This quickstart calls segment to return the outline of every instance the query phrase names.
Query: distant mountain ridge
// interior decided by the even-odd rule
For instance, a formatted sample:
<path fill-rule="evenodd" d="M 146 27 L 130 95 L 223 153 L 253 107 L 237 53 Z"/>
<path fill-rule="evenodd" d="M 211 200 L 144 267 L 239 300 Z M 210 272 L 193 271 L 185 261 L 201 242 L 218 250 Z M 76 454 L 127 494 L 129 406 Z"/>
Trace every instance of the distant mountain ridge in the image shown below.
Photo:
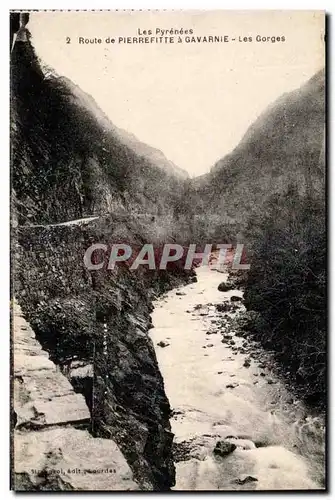
<path fill-rule="evenodd" d="M 193 210 L 207 214 L 210 222 L 211 215 L 232 218 L 242 230 L 246 220 L 254 210 L 259 210 L 272 195 L 285 192 L 289 185 L 295 185 L 300 193 L 309 193 L 316 196 L 323 192 L 325 179 L 325 162 L 324 153 L 325 131 L 325 70 L 323 69 L 298 89 L 283 95 L 267 108 L 248 129 L 239 143 L 232 152 L 221 159 L 213 166 L 209 173 L 191 180 Z"/>
<path fill-rule="evenodd" d="M 42 65 L 36 56 L 28 36 L 26 41 L 16 41 L 11 56 L 11 80 L 12 84 L 11 101 L 12 118 L 11 123 L 11 138 L 13 146 L 12 169 L 13 211 L 19 224 L 41 224 L 56 223 L 88 216 L 105 214 L 119 210 L 132 213 L 146 213 L 153 216 L 162 215 L 168 219 L 172 219 L 176 200 L 182 195 L 183 185 L 189 175 L 170 161 L 159 151 L 137 140 L 135 136 L 116 127 L 98 106 L 92 97 L 84 92 L 67 78 L 59 77 L 50 69 Z"/>
<path fill-rule="evenodd" d="M 171 161 L 167 159 L 163 152 L 139 140 L 134 134 L 114 125 L 113 123 L 102 110 L 91 95 L 81 90 L 81 88 L 66 77 L 60 77 L 60 80 L 64 82 L 72 92 L 73 97 L 77 98 L 77 105 L 83 105 L 92 113 L 102 127 L 113 132 L 122 143 L 133 150 L 136 154 L 152 161 L 154 165 L 160 168 L 170 174 L 172 173 L 185 179 L 190 176 L 187 172 L 176 165 Z"/>
<path fill-rule="evenodd" d="M 185 176 L 159 152 L 143 144 L 115 127 L 98 107 L 92 98 L 66 79 L 41 66 L 27 34 L 16 40 L 11 53 L 11 228 L 12 296 L 16 298 L 45 351 L 70 382 L 75 390 L 84 396 L 87 407 L 86 435 L 96 447 L 102 439 L 110 440 L 109 455 L 102 449 L 101 462 L 106 468 L 117 463 L 116 444 L 132 472 L 135 481 L 116 485 L 114 474 L 105 474 L 107 483 L 103 488 L 110 491 L 116 488 L 167 491 L 175 484 L 175 470 L 172 452 L 171 411 L 158 365 L 153 344 L 148 332 L 151 327 L 152 298 L 190 280 L 193 273 L 177 266 L 170 270 L 153 272 L 144 267 L 133 273 L 125 264 L 110 271 L 103 269 L 97 273 L 86 268 L 83 257 L 93 242 L 109 244 L 119 241 L 140 247 L 146 242 L 161 245 L 174 239 L 170 230 L 175 228 L 174 214 L 177 200 L 182 196 Z M 54 450 L 62 461 L 57 442 L 36 448 L 36 440 L 43 440 L 45 416 L 50 410 L 49 400 L 46 408 L 38 412 L 44 425 L 37 429 L 29 425 L 25 434 L 16 428 L 15 455 L 23 451 L 29 462 L 23 458 L 12 471 L 13 487 L 17 490 L 61 490 L 74 488 L 63 481 L 59 472 L 49 475 L 50 467 L 55 468 Z M 66 445 L 65 455 L 73 443 L 83 457 L 83 468 L 89 467 L 92 448 L 78 435 L 72 443 L 61 425 L 59 432 Z M 67 368 L 78 360 L 85 373 L 76 378 Z M 20 396 L 14 402 L 13 413 L 21 424 Z M 56 402 L 52 414 L 65 415 L 61 400 Z M 58 392 L 57 380 L 48 377 L 47 384 L 53 391 Z M 39 388 L 42 398 L 48 398 L 45 386 Z M 81 413 L 78 399 L 72 411 Z M 93 485 L 88 482 L 77 489 L 88 489 Z M 21 377 L 19 393 L 26 382 Z M 23 418 L 27 415 L 25 398 Z M 84 218 L 85 224 L 77 223 Z M 61 422 L 71 425 L 75 422 Z"/>
<path fill-rule="evenodd" d="M 250 149 L 251 144 L 255 144 L 260 139 L 267 139 L 267 143 L 278 139 L 280 133 L 285 132 L 285 137 L 292 148 L 291 140 L 300 151 L 306 147 L 306 143 L 295 137 L 299 132 L 308 139 L 308 145 L 312 147 L 318 147 L 319 143 L 319 132 L 320 120 L 324 121 L 325 70 L 322 69 L 310 79 L 301 87 L 291 92 L 286 92 L 271 104 L 264 111 L 247 130 L 239 143 L 230 154 L 224 157 L 220 160 L 212 167 L 211 172 L 216 172 L 226 166 L 226 161 L 229 161 L 231 156 L 241 153 L 241 148 L 245 147 Z"/>

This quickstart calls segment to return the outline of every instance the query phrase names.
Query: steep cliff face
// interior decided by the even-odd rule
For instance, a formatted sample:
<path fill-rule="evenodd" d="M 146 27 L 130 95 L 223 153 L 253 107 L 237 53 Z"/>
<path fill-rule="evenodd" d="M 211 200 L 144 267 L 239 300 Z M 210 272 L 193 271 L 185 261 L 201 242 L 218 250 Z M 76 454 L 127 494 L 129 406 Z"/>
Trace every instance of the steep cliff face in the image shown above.
<path fill-rule="evenodd" d="M 178 268 L 167 271 L 150 271 L 143 267 L 133 272 L 126 266 L 116 266 L 115 270 L 87 271 L 83 261 L 84 252 L 94 242 L 110 244 L 120 238 L 134 247 L 142 244 L 146 240 L 155 243 L 152 228 L 143 226 L 140 221 L 110 216 L 107 220 L 102 218 L 94 221 L 62 225 L 23 227 L 16 230 L 16 258 L 14 264 L 15 280 L 15 293 L 42 346 L 71 382 L 74 388 L 84 396 L 91 411 L 92 421 L 90 429 L 94 436 L 112 439 L 117 443 L 132 469 L 136 480 L 143 489 L 167 490 L 174 482 L 174 468 L 171 451 L 173 435 L 170 430 L 170 409 L 152 343 L 147 333 L 150 326 L 151 300 L 157 294 L 189 279 L 192 274 Z"/>
<path fill-rule="evenodd" d="M 260 212 L 273 195 L 280 195 L 286 192 L 290 186 L 296 187 L 300 195 L 308 195 L 314 197 L 322 196 L 325 184 L 325 161 L 324 152 L 325 130 L 325 74 L 323 69 L 299 89 L 283 95 L 267 109 L 260 116 L 248 130 L 242 140 L 232 152 L 217 162 L 208 174 L 192 180 L 193 194 L 191 209 L 201 217 L 205 214 L 207 221 L 207 231 L 214 235 L 222 233 L 222 226 L 230 226 L 232 235 L 244 230 L 248 221 L 254 213 Z"/>
<path fill-rule="evenodd" d="M 327 346 L 326 341 L 326 259 L 327 251 L 325 215 L 325 73 L 323 69 L 297 90 L 283 95 L 264 112 L 247 131 L 244 137 L 233 151 L 217 163 L 207 175 L 191 180 L 187 195 L 182 200 L 181 214 L 186 214 L 182 223 L 190 227 L 195 235 L 195 241 L 211 241 L 233 243 L 238 240 L 244 244 L 251 270 L 242 277 L 245 288 L 244 301 L 247 308 L 258 313 L 256 321 L 248 324 L 248 331 L 252 331 L 254 338 L 273 351 L 290 383 L 309 404 L 325 407 Z"/>
<path fill-rule="evenodd" d="M 114 126 L 91 98 L 66 78 L 60 77 L 45 69 L 36 56 L 27 31 L 27 41 L 16 41 L 11 55 L 12 169 L 12 185 L 16 200 L 17 219 L 19 224 L 60 222 L 122 209 L 128 212 L 145 213 L 168 216 L 173 214 L 173 206 L 180 193 L 187 174 L 166 159 L 162 153 L 140 142 L 133 136 Z"/>
<path fill-rule="evenodd" d="M 26 476 L 22 464 L 26 461 L 29 467 L 40 471 L 39 477 L 47 474 L 44 465 L 50 467 L 50 462 L 41 460 L 56 434 L 74 468 L 77 455 L 83 451 L 79 464 L 90 469 L 101 445 L 101 456 L 96 466 L 104 463 L 104 454 L 110 441 L 108 456 L 113 463 L 122 463 L 121 472 L 132 469 L 124 489 L 118 481 L 109 483 L 109 489 L 168 490 L 174 483 L 174 466 L 172 458 L 172 435 L 169 422 L 170 408 L 148 330 L 151 325 L 152 298 L 158 293 L 189 279 L 193 274 L 176 267 L 167 271 L 151 271 L 143 267 L 137 271 L 130 271 L 127 265 L 119 266 L 113 271 L 87 271 L 83 261 L 84 253 L 93 242 L 111 244 L 117 241 L 139 247 L 147 241 L 157 246 L 172 240 L 169 234 L 173 221 L 175 202 L 183 186 L 185 175 L 159 152 L 143 144 L 111 124 L 92 99 L 70 82 L 45 71 L 36 57 L 27 30 L 15 43 L 11 58 L 12 84 L 12 209 L 13 293 L 35 333 L 37 340 L 80 397 L 80 405 L 85 403 L 91 417 L 84 435 L 81 439 L 76 431 L 63 429 L 42 438 L 28 425 L 23 439 L 15 443 L 15 454 L 21 456 L 19 470 L 22 479 L 19 489 L 87 489 L 86 483 L 74 484 L 56 474 L 50 482 Z M 41 440 L 40 450 L 28 458 L 24 454 L 26 442 Z M 82 448 L 74 443 L 77 439 L 83 443 Z"/>
<path fill-rule="evenodd" d="M 76 393 L 68 380 L 51 360 L 36 339 L 33 331 L 22 315 L 20 306 L 14 300 L 12 325 L 14 352 L 14 389 L 13 394 L 16 419 L 16 427 L 13 438 L 14 443 L 14 487 L 16 491 L 85 490 L 135 490 L 140 488 L 134 479 L 130 468 L 116 443 L 109 439 L 93 438 L 88 431 L 90 423 L 90 412 L 82 395 Z"/>
<path fill-rule="evenodd" d="M 244 278 L 245 291 L 244 300 L 247 309 L 258 312 L 257 318 L 248 325 L 248 331 L 252 331 L 254 338 L 273 351 L 290 383 L 308 403 L 325 407 L 326 379 L 326 257 L 327 253 L 325 213 L 325 73 L 322 69 L 300 88 L 282 96 L 262 114 L 248 130 L 236 148 L 213 167 L 209 174 L 193 181 L 193 210 L 199 210 L 201 226 L 195 217 L 194 228 L 202 238 L 225 239 L 230 243 L 238 238 L 246 247 L 250 269 Z"/>

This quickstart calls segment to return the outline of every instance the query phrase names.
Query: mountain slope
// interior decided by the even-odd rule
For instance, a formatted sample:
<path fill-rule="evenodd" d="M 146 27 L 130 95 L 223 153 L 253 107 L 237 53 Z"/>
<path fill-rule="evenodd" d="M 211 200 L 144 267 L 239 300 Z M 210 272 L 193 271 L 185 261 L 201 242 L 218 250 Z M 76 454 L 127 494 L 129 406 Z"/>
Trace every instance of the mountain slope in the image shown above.
<path fill-rule="evenodd" d="M 174 202 L 180 191 L 187 174 L 165 158 L 161 152 L 142 143 L 133 136 L 115 127 L 97 105 L 94 100 L 66 78 L 60 78 L 43 67 L 35 54 L 27 33 L 28 41 L 16 41 L 11 56 L 11 76 L 12 90 L 11 94 L 12 126 L 11 134 L 12 144 L 12 184 L 15 194 L 14 203 L 19 224 L 40 223 L 53 223 L 111 212 L 117 209 L 152 214 L 172 214 Z"/>
<path fill-rule="evenodd" d="M 126 461 L 136 482 L 120 485 L 119 481 L 110 481 L 110 489 L 125 488 L 164 491 L 174 486 L 175 474 L 172 452 L 172 434 L 169 420 L 171 411 L 149 333 L 153 297 L 189 279 L 192 273 L 177 266 L 165 271 L 150 271 L 145 266 L 132 273 L 125 264 L 112 270 L 88 271 L 82 258 L 91 244 L 104 242 L 107 246 L 119 240 L 139 249 L 145 243 L 153 243 L 160 248 L 166 241 L 174 241 L 169 229 L 173 226 L 174 205 L 183 187 L 184 177 L 161 154 L 114 127 L 91 98 L 66 79 L 58 77 L 43 67 L 35 55 L 28 31 L 22 28 L 11 53 L 11 92 L 12 258 L 13 272 L 12 292 L 43 349 L 71 384 L 75 392 L 84 396 L 90 415 L 85 425 L 88 448 L 80 450 L 83 467 L 92 467 L 92 454 L 101 446 L 101 464 L 107 456 L 118 462 L 118 456 L 122 453 L 122 464 Z M 64 485 L 56 469 L 50 482 L 48 477 L 54 443 L 51 438 L 31 454 L 29 445 L 37 440 L 33 429 L 29 424 L 23 441 L 15 442 L 15 455 L 25 458 L 25 449 L 30 453 L 29 470 L 22 471 L 20 463 L 15 466 L 23 481 L 13 487 L 22 490 L 62 490 Z M 79 434 L 70 432 L 63 425 L 59 432 L 59 446 L 70 453 L 79 445 Z M 48 389 L 56 391 L 57 382 L 50 377 Z M 29 481 L 30 470 L 38 470 L 38 478 Z M 12 383 L 26 384 L 13 373 Z M 13 401 L 13 414 L 18 413 L 18 401 Z M 76 482 L 75 488 L 86 489 L 84 484 Z M 28 353 L 29 362 L 34 363 L 33 353 Z M 42 396 L 47 398 L 47 391 L 41 388 Z M 116 442 L 119 451 L 114 454 Z M 78 403 L 73 409 L 80 411 Z"/>
<path fill-rule="evenodd" d="M 307 193 L 317 196 L 324 188 L 325 75 L 323 69 L 301 87 L 293 92 L 284 94 L 263 113 L 248 130 L 236 148 L 228 155 L 217 162 L 208 174 L 192 181 L 194 189 L 193 204 L 211 216 L 217 215 L 222 218 L 227 218 L 238 224 L 238 230 L 244 230 L 247 214 L 259 209 L 274 194 L 284 193 L 290 184 L 297 186 L 299 193 Z"/>

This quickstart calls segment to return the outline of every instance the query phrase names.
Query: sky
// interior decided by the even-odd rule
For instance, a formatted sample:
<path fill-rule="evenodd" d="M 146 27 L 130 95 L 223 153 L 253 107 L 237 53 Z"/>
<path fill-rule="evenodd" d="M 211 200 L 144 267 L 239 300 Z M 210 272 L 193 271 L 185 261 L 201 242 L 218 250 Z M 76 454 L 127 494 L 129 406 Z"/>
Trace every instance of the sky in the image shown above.
<path fill-rule="evenodd" d="M 324 66 L 324 18 L 322 11 L 149 11 L 137 12 L 125 11 L 53 12 L 31 12 L 28 26 L 37 53 L 43 62 L 55 69 L 58 74 L 66 76 L 92 96 L 114 124 L 132 133 L 140 140 L 161 150 L 167 158 L 193 176 L 204 174 L 220 159 L 236 146 L 248 128 L 266 107 L 282 94 L 297 88 Z M 229 43 L 187 43 L 183 34 L 183 43 L 177 43 L 178 35 L 173 44 L 131 44 L 117 43 L 119 37 L 138 37 L 141 30 L 172 29 L 193 30 L 193 36 L 228 36 Z M 285 42 L 256 42 L 256 35 L 285 37 Z M 79 44 L 79 38 L 102 38 L 102 43 Z M 107 36 L 116 39 L 116 44 L 104 43 Z M 252 37 L 252 41 L 238 41 L 240 39 Z"/>

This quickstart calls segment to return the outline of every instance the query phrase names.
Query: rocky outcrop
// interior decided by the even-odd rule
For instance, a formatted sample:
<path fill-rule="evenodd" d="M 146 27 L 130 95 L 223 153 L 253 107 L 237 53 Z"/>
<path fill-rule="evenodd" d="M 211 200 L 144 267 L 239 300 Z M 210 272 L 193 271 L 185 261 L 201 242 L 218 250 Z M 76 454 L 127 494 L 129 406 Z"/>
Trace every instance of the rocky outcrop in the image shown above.
<path fill-rule="evenodd" d="M 16 242 L 14 263 L 15 277 L 15 293 L 42 346 L 49 354 L 50 358 L 68 378 L 76 392 L 82 394 L 91 413 L 89 432 L 94 436 L 115 441 L 120 448 L 134 474 L 134 478 L 142 489 L 167 490 L 174 484 L 174 466 L 172 456 L 172 435 L 169 421 L 170 409 L 159 370 L 153 345 L 148 333 L 151 323 L 152 300 L 153 296 L 190 279 L 193 273 L 176 267 L 166 271 L 152 271 L 141 265 L 137 271 L 130 271 L 127 265 L 116 266 L 114 270 L 87 271 L 82 256 L 93 241 L 109 244 L 122 234 L 124 241 L 137 246 L 147 237 L 150 242 L 152 236 L 150 227 L 143 226 L 139 220 L 109 216 L 108 220 L 103 218 L 81 223 L 17 228 L 15 235 Z"/>
<path fill-rule="evenodd" d="M 11 106 L 12 186 L 15 196 L 13 207 L 18 224 L 44 224 L 62 222 L 121 210 L 137 214 L 163 217 L 166 230 L 173 227 L 171 223 L 175 209 L 175 204 L 182 192 L 187 174 L 165 158 L 161 152 L 142 143 L 133 136 L 115 126 L 97 105 L 92 97 L 84 93 L 81 89 L 66 78 L 60 77 L 44 65 L 38 58 L 30 41 L 31 36 L 28 30 L 24 28 L 26 35 L 16 41 L 11 53 Z"/>
<path fill-rule="evenodd" d="M 219 456 L 224 457 L 228 455 L 233 452 L 236 448 L 236 445 L 230 442 L 226 441 L 218 441 L 213 451 L 214 454 Z"/>
<path fill-rule="evenodd" d="M 152 297 L 187 280 L 193 274 L 175 266 L 167 271 L 152 271 L 144 268 L 132 273 L 126 264 L 109 271 L 104 267 L 101 271 L 89 272 L 83 262 L 84 253 L 92 243 L 127 243 L 140 248 L 145 241 L 159 246 L 173 240 L 175 203 L 183 189 L 186 175 L 161 153 L 114 126 L 91 98 L 70 81 L 45 68 L 33 50 L 30 33 L 22 26 L 22 36 L 17 37 L 11 53 L 11 105 L 13 261 L 13 291 L 40 344 L 56 367 L 39 388 L 38 414 L 33 416 L 30 402 L 20 413 L 18 426 L 27 443 L 35 441 L 39 426 L 56 418 L 48 400 L 50 392 L 63 391 L 57 400 L 66 402 L 64 419 L 83 414 L 82 423 L 87 429 L 71 429 L 61 423 L 57 441 L 65 444 L 69 435 L 69 460 L 75 468 L 75 435 L 80 430 L 88 443 L 95 443 L 91 458 L 83 452 L 77 463 L 92 468 L 101 443 L 99 466 L 116 443 L 132 472 L 138 488 L 148 490 L 169 490 L 174 483 L 175 472 L 172 456 L 172 435 L 169 421 L 170 409 L 152 343 L 147 333 L 151 325 Z M 44 482 L 24 475 L 18 468 L 22 480 L 20 489 L 45 489 Z M 56 474 L 49 489 L 63 489 L 72 482 Z M 37 457 L 49 453 L 47 432 L 44 428 Z M 53 374 L 63 378 L 58 388 L 52 385 Z M 101 482 L 96 489 L 114 489 Z M 133 488 L 130 481 L 119 489 Z M 41 475 L 47 474 L 41 461 Z"/>
<path fill-rule="evenodd" d="M 222 243 L 248 242 L 247 233 L 248 226 L 256 227 L 259 222 L 255 217 L 268 210 L 267 204 L 272 197 L 284 195 L 289 199 L 288 190 L 292 185 L 301 196 L 322 197 L 325 187 L 325 72 L 323 68 L 303 85 L 294 91 L 283 94 L 262 113 L 248 129 L 242 139 L 232 152 L 221 159 L 214 165 L 209 173 L 191 180 L 187 195 L 183 197 L 181 213 L 185 215 L 186 223 L 192 227 L 198 241 L 208 241 Z"/>
<path fill-rule="evenodd" d="M 72 490 L 135 490 L 140 488 L 133 479 L 133 474 L 117 444 L 111 440 L 95 438 L 88 432 L 90 424 L 90 412 L 82 395 L 76 393 L 68 380 L 51 360 L 36 339 L 33 330 L 23 317 L 19 305 L 14 301 L 12 310 L 13 318 L 12 327 L 13 339 L 13 410 L 16 416 L 16 422 L 13 439 L 14 445 L 14 487 L 15 491 Z"/>

